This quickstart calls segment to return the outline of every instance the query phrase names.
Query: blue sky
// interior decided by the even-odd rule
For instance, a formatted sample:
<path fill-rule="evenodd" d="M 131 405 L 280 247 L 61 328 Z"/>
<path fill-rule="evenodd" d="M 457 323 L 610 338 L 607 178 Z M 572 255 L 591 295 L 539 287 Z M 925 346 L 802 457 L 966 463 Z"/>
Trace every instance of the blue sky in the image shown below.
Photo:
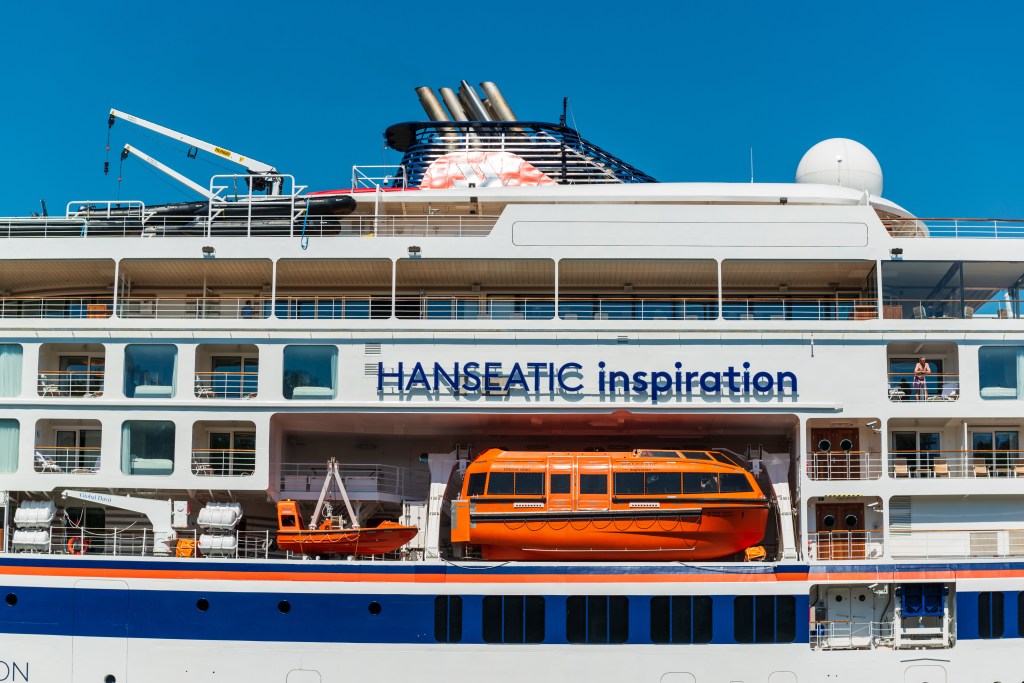
<path fill-rule="evenodd" d="M 373 3 L 185 2 L 10 3 L 0 24 L 0 53 L 6 106 L 0 107 L 6 177 L 0 188 L 0 215 L 27 215 L 46 197 L 52 214 L 72 200 L 113 198 L 176 201 L 196 198 L 135 160 L 126 160 L 120 189 L 117 182 L 118 150 L 128 141 L 204 184 L 223 168 L 185 157 L 185 149 L 122 122 L 112 130 L 110 176 L 102 175 L 108 109 L 113 106 L 276 165 L 313 189 L 348 187 L 352 166 L 397 162 L 400 155 L 383 150 L 382 131 L 390 123 L 423 118 L 413 88 L 495 80 L 520 118 L 556 121 L 563 96 L 568 96 L 580 134 L 663 181 L 748 181 L 752 146 L 757 181 L 789 182 L 804 151 L 827 137 L 854 137 L 878 156 L 885 176 L 885 196 L 921 216 L 1024 217 L 1024 179 L 1020 31 L 1024 5 L 1012 2 L 731 2 L 617 3 L 403 2 Z"/>

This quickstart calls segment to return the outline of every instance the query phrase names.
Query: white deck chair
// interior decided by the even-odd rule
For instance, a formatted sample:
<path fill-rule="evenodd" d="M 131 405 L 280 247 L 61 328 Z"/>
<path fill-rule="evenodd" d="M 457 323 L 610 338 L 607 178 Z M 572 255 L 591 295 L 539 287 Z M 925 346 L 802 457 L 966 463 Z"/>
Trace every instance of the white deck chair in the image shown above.
<path fill-rule="evenodd" d="M 34 457 L 37 471 L 45 473 L 59 473 L 63 471 L 61 467 L 56 462 L 50 458 L 37 451 L 36 450 Z"/>

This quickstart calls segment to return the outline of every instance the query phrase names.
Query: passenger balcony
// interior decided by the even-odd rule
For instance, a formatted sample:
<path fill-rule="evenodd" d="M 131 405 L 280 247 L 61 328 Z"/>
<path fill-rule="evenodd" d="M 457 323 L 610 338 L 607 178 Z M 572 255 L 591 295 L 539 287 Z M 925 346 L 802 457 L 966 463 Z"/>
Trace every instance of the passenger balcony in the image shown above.
<path fill-rule="evenodd" d="M 891 402 L 945 402 L 958 400 L 960 393 L 959 372 L 933 372 L 925 376 L 923 380 L 915 382 L 913 372 L 898 371 L 889 373 L 888 380 L 888 397 Z"/>
<path fill-rule="evenodd" d="M 926 529 L 928 530 L 890 531 L 890 555 L 894 558 L 933 559 L 1019 557 L 1024 556 L 1024 529 Z"/>
<path fill-rule="evenodd" d="M 809 479 L 833 481 L 842 480 L 872 480 L 881 478 L 883 470 L 881 454 L 877 452 L 859 451 L 831 451 L 829 452 L 811 452 L 806 457 L 807 475 Z"/>
<path fill-rule="evenodd" d="M 723 318 L 727 320 L 775 320 L 798 321 L 826 321 L 873 320 L 878 318 L 877 299 L 862 297 L 851 298 L 829 297 L 818 298 L 792 297 L 778 297 L 750 298 L 725 295 L 722 302 Z"/>
<path fill-rule="evenodd" d="M 125 297 L 118 300 L 117 316 L 127 319 L 260 319 L 268 317 L 270 300 L 256 297 L 213 297 L 207 298 L 185 297 Z"/>
<path fill-rule="evenodd" d="M 639 296 L 635 297 L 605 296 L 561 298 L 558 303 L 559 317 L 564 320 L 715 320 L 718 315 L 718 298 L 697 295 L 692 297 L 675 297 Z"/>
<path fill-rule="evenodd" d="M 226 476 L 230 477 L 245 476 L 251 476 L 255 470 L 255 450 L 230 448 L 231 449 L 192 449 L 191 468 L 192 473 L 198 476 Z"/>
<path fill-rule="evenodd" d="M 362 501 L 375 501 L 399 503 L 408 500 L 426 500 L 429 487 L 429 474 L 425 469 L 380 465 L 349 464 L 343 463 L 340 467 L 340 474 L 350 499 Z M 282 463 L 281 468 L 280 495 L 298 500 L 317 500 L 328 472 L 326 463 Z"/>
<path fill-rule="evenodd" d="M 100 298 L 90 297 L 66 298 L 62 297 L 26 298 L 0 296 L 0 318 L 23 318 L 46 319 L 52 318 L 65 319 L 70 318 L 77 319 L 110 318 L 113 299 L 108 296 Z"/>
<path fill-rule="evenodd" d="M 884 549 L 882 531 L 821 531 L 819 532 L 809 532 L 808 549 L 810 559 L 823 561 L 873 559 L 882 557 Z"/>
<path fill-rule="evenodd" d="M 100 447 L 72 447 L 41 445 L 36 445 L 34 456 L 34 470 L 39 473 L 46 474 L 98 474 L 100 463 Z"/>
<path fill-rule="evenodd" d="M 969 450 L 935 450 L 889 451 L 889 476 L 895 478 L 948 478 L 955 479 L 1024 478 L 1024 459 L 1019 451 Z"/>
<path fill-rule="evenodd" d="M 37 392 L 40 396 L 59 397 L 76 397 L 93 398 L 102 396 L 104 383 L 104 370 L 47 370 L 39 373 L 37 381 Z"/>

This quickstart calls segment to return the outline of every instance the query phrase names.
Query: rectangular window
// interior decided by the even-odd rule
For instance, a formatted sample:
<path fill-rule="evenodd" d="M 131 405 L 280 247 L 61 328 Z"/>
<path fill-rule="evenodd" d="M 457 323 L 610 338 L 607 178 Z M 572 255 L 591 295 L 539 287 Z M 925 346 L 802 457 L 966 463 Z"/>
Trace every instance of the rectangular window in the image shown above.
<path fill-rule="evenodd" d="M 487 495 L 510 495 L 514 494 L 515 488 L 514 489 L 515 475 L 511 472 L 490 472 L 487 490 Z"/>
<path fill-rule="evenodd" d="M 705 644 L 710 642 L 712 637 L 712 598 L 708 596 L 656 596 L 651 598 L 650 609 L 651 642 L 661 644 Z"/>
<path fill-rule="evenodd" d="M 624 596 L 569 596 L 566 603 L 566 636 L 569 643 L 586 644 L 620 644 L 628 641 L 628 598 Z"/>
<path fill-rule="evenodd" d="M 587 494 L 596 495 L 603 494 L 607 494 L 608 488 L 608 480 L 607 475 L 603 474 L 598 475 L 592 474 L 580 474 L 580 494 Z"/>
<path fill-rule="evenodd" d="M 474 473 L 469 476 L 469 482 L 467 488 L 467 496 L 478 496 L 484 493 L 487 474 L 481 472 L 479 473 Z"/>
<path fill-rule="evenodd" d="M 550 474 L 550 492 L 554 494 L 567 494 L 571 492 L 571 475 L 567 474 Z"/>
<path fill-rule="evenodd" d="M 520 472 L 516 473 L 515 484 L 515 493 L 518 495 L 544 495 L 544 473 L 540 472 Z"/>
<path fill-rule="evenodd" d="M 794 641 L 796 636 L 796 613 L 795 596 L 736 596 L 734 603 L 734 637 L 737 643 L 789 643 Z"/>
<path fill-rule="evenodd" d="M 434 603 L 434 634 L 436 642 L 457 643 L 462 640 L 462 598 L 458 596 L 437 596 Z"/>
<path fill-rule="evenodd" d="M 739 473 L 724 473 L 720 475 L 720 489 L 722 493 L 741 493 L 752 492 L 753 490 L 746 475 Z"/>
<path fill-rule="evenodd" d="M 19 421 L 11 419 L 0 419 L 0 473 L 8 474 L 16 472 L 18 463 Z"/>
<path fill-rule="evenodd" d="M 687 494 L 715 494 L 719 493 L 719 487 L 718 474 L 711 472 L 687 472 L 683 474 L 683 492 Z"/>
<path fill-rule="evenodd" d="M 1024 393 L 1021 383 L 1024 379 L 1024 346 L 984 346 L 979 349 L 979 375 L 980 395 L 982 399 L 1020 399 Z"/>
<path fill-rule="evenodd" d="M 11 397 L 18 396 L 21 392 L 22 376 L 22 346 L 18 344 L 0 344 L 0 397 Z"/>
<path fill-rule="evenodd" d="M 482 623 L 483 640 L 488 643 L 540 643 L 544 641 L 545 605 L 544 597 L 539 596 L 487 596 L 483 598 Z"/>
<path fill-rule="evenodd" d="M 127 398 L 171 398 L 175 395 L 177 350 L 176 346 L 167 344 L 129 344 L 125 349 L 124 393 Z"/>
<path fill-rule="evenodd" d="M 174 465 L 175 423 L 168 421 L 125 421 L 122 426 L 121 470 L 123 474 L 140 475 L 168 475 L 173 473 Z"/>
<path fill-rule="evenodd" d="M 1018 636 L 1024 637 L 1024 591 L 1018 593 L 1018 604 L 1017 608 L 1018 622 Z"/>
<path fill-rule="evenodd" d="M 285 347 L 283 361 L 283 393 L 286 400 L 321 400 L 332 399 L 336 396 L 337 382 L 337 363 L 338 351 L 337 347 L 324 345 L 310 346 L 290 345 Z"/>
<path fill-rule="evenodd" d="M 979 636 L 984 639 L 995 639 L 1002 638 L 1004 633 L 1004 597 L 1002 592 L 980 592 L 978 596 L 978 628 Z"/>
<path fill-rule="evenodd" d="M 681 493 L 681 478 L 679 472 L 647 472 L 644 476 L 645 493 L 649 495 L 676 495 Z"/>
<path fill-rule="evenodd" d="M 613 474 L 614 482 L 614 491 L 615 495 L 624 495 L 637 494 L 642 495 L 644 492 L 644 472 L 616 472 Z"/>

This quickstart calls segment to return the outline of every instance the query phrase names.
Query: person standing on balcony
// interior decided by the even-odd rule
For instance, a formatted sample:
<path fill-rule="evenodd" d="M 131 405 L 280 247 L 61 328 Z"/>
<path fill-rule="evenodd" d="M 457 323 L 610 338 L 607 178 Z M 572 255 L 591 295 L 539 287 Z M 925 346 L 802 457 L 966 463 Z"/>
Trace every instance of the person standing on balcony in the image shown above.
<path fill-rule="evenodd" d="M 925 356 L 921 357 L 916 365 L 914 370 L 913 389 L 915 399 L 921 401 L 925 401 L 927 396 L 926 381 L 926 376 L 932 372 Z"/>

